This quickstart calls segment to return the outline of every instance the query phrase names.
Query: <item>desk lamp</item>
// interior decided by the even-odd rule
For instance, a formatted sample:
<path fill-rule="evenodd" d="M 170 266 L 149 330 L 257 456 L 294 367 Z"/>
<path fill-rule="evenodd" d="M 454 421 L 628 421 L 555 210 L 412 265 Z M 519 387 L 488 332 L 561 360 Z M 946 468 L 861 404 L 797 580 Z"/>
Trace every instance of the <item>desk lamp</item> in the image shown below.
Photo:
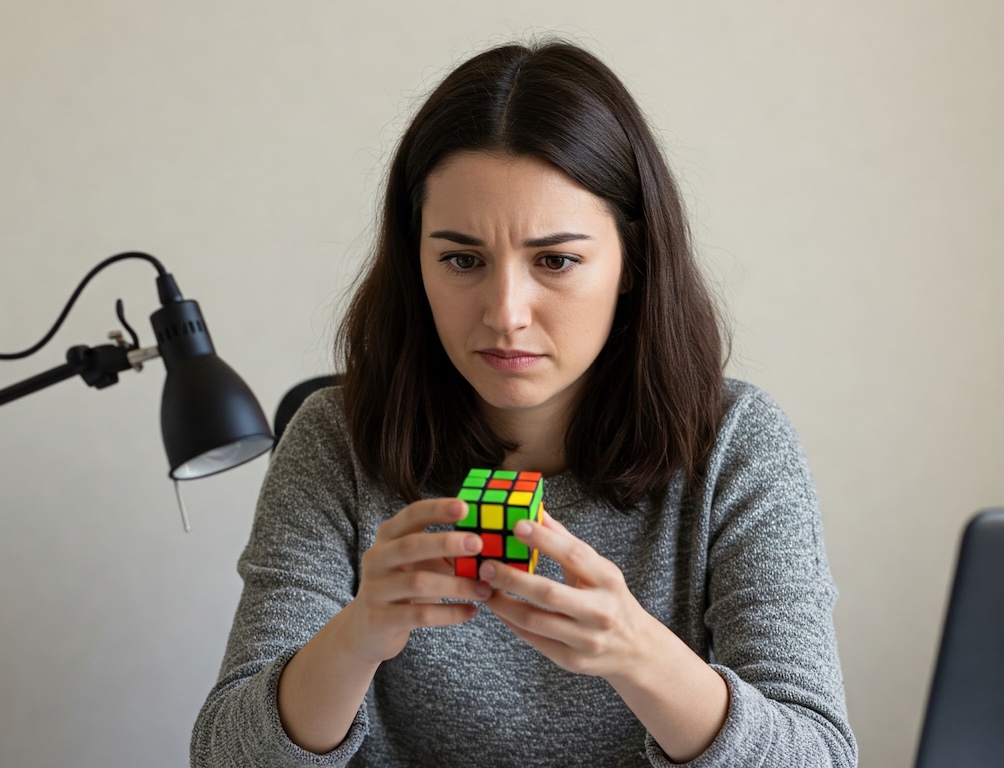
<path fill-rule="evenodd" d="M 104 268 L 123 259 L 144 259 L 159 271 L 156 282 L 161 308 L 150 316 L 157 343 L 155 347 L 141 348 L 136 334 L 125 319 L 121 298 L 116 304 L 117 317 L 132 338 L 128 343 L 119 331 L 108 335 L 115 343 L 93 347 L 75 346 L 68 349 L 64 364 L 0 390 L 0 406 L 79 374 L 88 385 L 100 389 L 118 382 L 118 373 L 131 368 L 141 372 L 143 363 L 158 356 L 163 359 L 167 374 L 161 404 L 161 429 L 169 466 L 169 476 L 176 481 L 201 478 L 238 466 L 268 451 L 274 440 L 264 413 L 251 391 L 238 374 L 217 356 L 197 302 L 184 299 L 173 277 L 156 258 L 144 253 L 128 252 L 107 258 L 92 269 L 77 287 L 50 332 L 33 347 L 18 353 L 0 355 L 0 360 L 21 359 L 35 353 L 52 339 L 87 283 Z M 179 493 L 178 499 L 186 532 L 190 528 Z"/>

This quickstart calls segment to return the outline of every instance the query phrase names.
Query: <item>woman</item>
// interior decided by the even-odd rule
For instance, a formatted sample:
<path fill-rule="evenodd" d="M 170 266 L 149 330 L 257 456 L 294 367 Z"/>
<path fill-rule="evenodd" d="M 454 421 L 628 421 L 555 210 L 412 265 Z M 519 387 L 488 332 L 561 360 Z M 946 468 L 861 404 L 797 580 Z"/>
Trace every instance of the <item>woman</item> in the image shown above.
<path fill-rule="evenodd" d="M 571 44 L 504 46 L 476 56 L 449 75 L 424 104 L 403 137 L 390 170 L 379 243 L 341 332 L 346 384 L 314 395 L 296 416 L 272 461 L 240 572 L 245 584 L 220 677 L 196 723 L 191 754 L 196 766 L 350 765 L 534 765 L 853 766 L 857 750 L 848 726 L 832 620 L 835 593 L 826 561 L 815 494 L 798 440 L 783 414 L 761 391 L 723 378 L 724 357 L 716 313 L 694 263 L 678 190 L 637 106 L 611 70 Z M 486 561 L 477 580 L 454 576 L 452 559 L 481 551 L 479 537 L 451 529 L 466 508 L 454 495 L 467 469 L 478 466 L 538 470 L 545 474 L 545 520 L 520 524 L 516 534 L 543 556 L 534 575 Z"/>

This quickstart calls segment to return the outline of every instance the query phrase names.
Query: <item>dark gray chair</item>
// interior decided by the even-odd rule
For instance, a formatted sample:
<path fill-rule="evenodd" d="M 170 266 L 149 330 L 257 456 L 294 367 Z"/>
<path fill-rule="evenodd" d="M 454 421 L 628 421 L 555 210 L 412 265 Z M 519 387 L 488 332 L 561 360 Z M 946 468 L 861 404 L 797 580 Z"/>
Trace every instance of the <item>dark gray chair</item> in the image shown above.
<path fill-rule="evenodd" d="M 915 768 L 983 768 L 1000 765 L 1004 749 L 1004 665 L 1001 650 L 1004 646 L 1004 508 L 985 510 L 974 516 L 966 526 L 958 552 L 953 582 L 926 709 Z"/>

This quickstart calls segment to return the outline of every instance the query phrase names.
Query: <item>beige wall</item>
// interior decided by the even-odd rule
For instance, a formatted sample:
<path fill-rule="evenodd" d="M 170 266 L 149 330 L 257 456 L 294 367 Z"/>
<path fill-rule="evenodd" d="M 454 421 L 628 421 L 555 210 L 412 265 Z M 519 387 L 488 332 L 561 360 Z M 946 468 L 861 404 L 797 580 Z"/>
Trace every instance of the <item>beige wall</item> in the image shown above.
<path fill-rule="evenodd" d="M 1002 287 L 1004 15 L 998 2 L 582 2 L 346 2 L 328 1 L 0 0 L 0 352 L 24 348 L 42 335 L 85 270 L 107 255 L 134 248 L 157 254 L 203 308 L 221 355 L 246 377 L 270 413 L 289 384 L 327 368 L 331 332 L 347 283 L 365 251 L 385 157 L 422 93 L 454 63 L 483 44 L 552 29 L 590 46 L 623 75 L 659 129 L 689 199 L 697 244 L 735 327 L 733 373 L 763 386 L 785 406 L 803 437 L 821 490 L 830 560 L 842 593 L 837 619 L 851 714 L 865 768 L 904 768 L 911 762 L 959 529 L 977 507 L 1004 503 Z M 70 381 L 0 410 L 0 766 L 178 766 L 186 760 L 189 727 L 218 667 L 239 587 L 233 566 L 247 535 L 265 460 L 183 488 L 195 531 L 183 535 L 156 427 L 163 366 L 157 361 L 102 393 Z M 51 346 L 26 362 L 0 364 L 0 387 L 59 363 L 67 346 L 101 343 L 120 295 L 143 341 L 153 343 L 146 316 L 157 307 L 151 268 L 129 263 L 100 275 Z"/>

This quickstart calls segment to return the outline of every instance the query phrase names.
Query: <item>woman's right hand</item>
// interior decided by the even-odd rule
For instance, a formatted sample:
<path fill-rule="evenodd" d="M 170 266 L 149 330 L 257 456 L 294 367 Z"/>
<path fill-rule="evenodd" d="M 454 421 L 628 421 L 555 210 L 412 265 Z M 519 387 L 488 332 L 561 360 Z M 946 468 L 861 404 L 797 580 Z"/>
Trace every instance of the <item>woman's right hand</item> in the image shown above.
<path fill-rule="evenodd" d="M 466 503 L 453 497 L 415 501 L 379 526 L 374 543 L 362 556 L 360 582 L 356 597 L 341 613 L 349 613 L 346 629 L 355 654 L 374 663 L 379 663 L 398 655 L 406 645 L 412 629 L 418 627 L 445 626 L 464 622 L 476 616 L 477 608 L 469 602 L 440 602 L 444 599 L 480 602 L 491 596 L 492 589 L 482 581 L 453 575 L 453 558 L 478 554 L 483 546 L 480 537 L 473 533 L 456 531 L 430 533 L 425 530 L 430 526 L 455 523 L 467 514 Z"/>

